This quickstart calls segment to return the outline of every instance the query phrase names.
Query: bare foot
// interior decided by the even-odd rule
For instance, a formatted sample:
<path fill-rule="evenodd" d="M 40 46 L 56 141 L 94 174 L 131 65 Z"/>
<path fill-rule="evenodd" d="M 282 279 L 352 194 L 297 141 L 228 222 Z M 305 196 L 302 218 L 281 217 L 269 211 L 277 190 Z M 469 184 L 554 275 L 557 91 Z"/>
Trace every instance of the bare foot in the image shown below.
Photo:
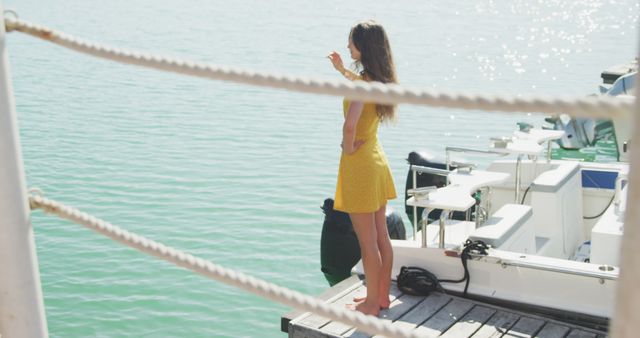
<path fill-rule="evenodd" d="M 363 303 L 366 301 L 366 297 L 354 297 L 353 299 L 354 303 L 344 305 L 349 309 L 352 310 L 356 310 L 356 307 L 362 303 Z"/>
<path fill-rule="evenodd" d="M 383 298 L 379 301 L 380 307 L 380 309 L 389 309 L 390 305 L 390 301 L 388 296 L 386 297 L 381 297 Z"/>
<path fill-rule="evenodd" d="M 382 297 L 380 300 L 380 309 L 384 310 L 385 309 L 389 309 L 390 305 L 390 301 L 388 297 Z M 364 302 L 366 299 L 366 297 L 355 297 L 354 296 L 353 301 L 357 303 Z"/>
<path fill-rule="evenodd" d="M 365 301 L 363 301 L 356 303 L 347 305 L 347 308 L 361 312 L 368 315 L 378 316 L 380 311 L 380 306 L 377 304 L 370 304 Z"/>

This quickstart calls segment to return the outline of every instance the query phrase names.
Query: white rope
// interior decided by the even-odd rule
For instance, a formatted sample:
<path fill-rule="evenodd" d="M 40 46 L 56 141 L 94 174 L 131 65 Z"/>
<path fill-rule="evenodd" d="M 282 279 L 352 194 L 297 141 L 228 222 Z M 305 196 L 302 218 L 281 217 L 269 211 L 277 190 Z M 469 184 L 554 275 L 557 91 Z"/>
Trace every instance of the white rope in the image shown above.
<path fill-rule="evenodd" d="M 416 338 L 421 337 L 414 331 L 403 328 L 394 327 L 378 318 L 333 305 L 329 305 L 314 298 L 241 273 L 218 265 L 130 232 L 76 209 L 38 195 L 31 195 L 30 200 L 30 209 L 41 209 L 46 212 L 82 225 L 114 240 L 148 254 L 162 259 L 210 278 L 255 294 L 268 299 L 302 310 L 316 314 L 351 325 L 372 335 L 383 335 L 389 337 L 407 337 Z"/>
<path fill-rule="evenodd" d="M 137 52 L 123 50 L 80 39 L 45 27 L 7 16 L 4 20 L 7 31 L 19 31 L 51 42 L 76 51 L 119 62 L 210 79 L 228 81 L 264 87 L 270 87 L 308 93 L 340 96 L 368 102 L 391 103 L 405 103 L 438 107 L 507 112 L 525 112 L 555 114 L 565 113 L 574 116 L 593 118 L 599 117 L 608 118 L 626 117 L 630 115 L 633 107 L 633 100 L 628 98 L 617 98 L 604 96 L 581 98 L 562 98 L 486 96 L 461 93 L 451 93 L 426 89 L 407 88 L 396 84 L 371 83 L 360 81 L 331 81 L 251 71 Z"/>

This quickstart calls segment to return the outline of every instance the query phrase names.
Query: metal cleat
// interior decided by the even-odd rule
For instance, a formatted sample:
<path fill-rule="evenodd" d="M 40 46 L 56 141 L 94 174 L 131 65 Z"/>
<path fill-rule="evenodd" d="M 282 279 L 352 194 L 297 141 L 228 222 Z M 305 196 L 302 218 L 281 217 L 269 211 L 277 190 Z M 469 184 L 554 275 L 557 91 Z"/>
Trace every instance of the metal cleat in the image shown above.
<path fill-rule="evenodd" d="M 410 189 L 407 190 L 407 194 L 410 196 L 414 196 L 414 197 L 416 201 L 428 199 L 429 193 L 435 192 L 438 188 L 435 186 L 428 186 L 426 187 L 422 187 L 418 188 Z"/>
<path fill-rule="evenodd" d="M 458 172 L 464 171 L 471 172 L 472 170 L 477 168 L 477 164 L 468 162 L 450 161 L 450 165 L 457 168 Z"/>

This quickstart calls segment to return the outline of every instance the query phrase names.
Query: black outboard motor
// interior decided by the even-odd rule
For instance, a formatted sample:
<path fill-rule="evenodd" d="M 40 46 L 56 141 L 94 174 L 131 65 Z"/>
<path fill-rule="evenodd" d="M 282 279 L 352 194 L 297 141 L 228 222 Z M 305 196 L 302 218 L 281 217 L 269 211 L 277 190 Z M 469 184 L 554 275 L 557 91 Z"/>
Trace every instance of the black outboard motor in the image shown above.
<path fill-rule="evenodd" d="M 414 165 L 446 170 L 446 161 L 435 157 L 427 153 L 421 152 L 410 152 L 407 160 L 410 165 Z M 446 184 L 446 178 L 443 176 L 432 174 L 418 172 L 416 178 L 417 183 L 416 188 L 429 186 L 444 187 Z M 413 177 L 411 168 L 409 168 L 406 181 L 405 196 L 405 210 L 412 224 L 415 224 L 413 217 L 413 206 L 406 205 L 406 201 L 409 197 L 406 191 L 413 188 Z M 430 222 L 439 219 L 439 218 L 443 210 L 438 209 L 430 212 L 428 216 Z M 454 212 L 451 219 L 464 220 L 466 216 L 464 212 Z M 418 219 L 421 219 L 424 208 L 417 208 Z M 449 170 L 453 170 L 457 168 L 456 166 L 450 166 Z M 420 228 L 415 230 L 421 230 Z"/>
<path fill-rule="evenodd" d="M 359 244 L 350 219 L 347 213 L 339 211 L 333 209 L 334 200 L 329 198 L 324 201 L 322 208 L 325 215 L 321 238 L 321 269 L 330 285 L 332 286 L 345 279 L 351 275 L 351 270 L 360 259 L 361 257 Z M 387 206 L 386 216 L 388 233 L 392 239 L 406 239 L 406 233 L 401 217 Z"/>

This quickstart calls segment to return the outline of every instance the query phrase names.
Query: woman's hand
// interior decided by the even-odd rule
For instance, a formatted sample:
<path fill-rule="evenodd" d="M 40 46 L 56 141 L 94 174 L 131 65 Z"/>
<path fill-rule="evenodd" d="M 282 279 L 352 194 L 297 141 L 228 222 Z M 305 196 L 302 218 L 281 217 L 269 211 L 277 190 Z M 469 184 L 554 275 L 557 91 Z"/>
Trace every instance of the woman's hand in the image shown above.
<path fill-rule="evenodd" d="M 367 141 L 364 140 L 356 140 L 353 144 L 351 148 L 352 149 L 345 149 L 344 145 L 342 143 L 341 146 L 343 150 L 347 155 L 351 155 L 358 151 L 361 146 Z"/>
<path fill-rule="evenodd" d="M 345 68 L 342 60 L 340 54 L 335 51 L 332 51 L 327 57 L 332 63 L 335 69 L 342 73 L 344 72 Z"/>

